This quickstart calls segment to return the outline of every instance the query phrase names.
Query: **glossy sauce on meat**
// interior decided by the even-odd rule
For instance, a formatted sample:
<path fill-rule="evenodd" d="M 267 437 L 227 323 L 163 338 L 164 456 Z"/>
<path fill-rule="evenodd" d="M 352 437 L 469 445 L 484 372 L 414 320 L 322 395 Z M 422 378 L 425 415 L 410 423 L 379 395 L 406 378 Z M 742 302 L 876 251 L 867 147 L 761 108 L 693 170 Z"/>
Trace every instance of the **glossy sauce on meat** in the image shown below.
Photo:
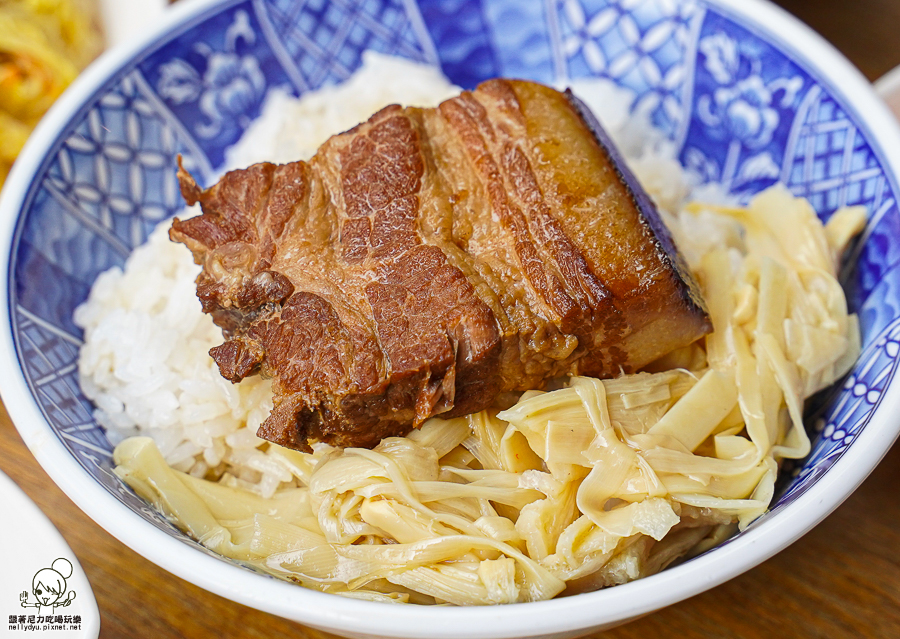
<path fill-rule="evenodd" d="M 702 302 L 649 198 L 642 192 L 588 112 L 572 97 L 531 82 L 492 80 L 433 109 L 387 107 L 359 126 L 326 142 L 308 163 L 262 164 L 226 174 L 218 184 L 203 191 L 183 169 L 178 174 L 187 203 L 201 202 L 202 216 L 174 222 L 169 236 L 189 246 L 203 270 L 197 281 L 198 298 L 224 332 L 226 342 L 210 351 L 224 376 L 233 381 L 258 373 L 274 378 L 275 408 L 258 432 L 261 437 L 301 451 L 317 440 L 340 446 L 373 446 L 386 436 L 403 435 L 432 415 L 455 416 L 486 409 L 501 392 L 538 388 L 549 379 L 570 373 L 607 377 L 633 371 L 707 333 L 711 327 Z"/>

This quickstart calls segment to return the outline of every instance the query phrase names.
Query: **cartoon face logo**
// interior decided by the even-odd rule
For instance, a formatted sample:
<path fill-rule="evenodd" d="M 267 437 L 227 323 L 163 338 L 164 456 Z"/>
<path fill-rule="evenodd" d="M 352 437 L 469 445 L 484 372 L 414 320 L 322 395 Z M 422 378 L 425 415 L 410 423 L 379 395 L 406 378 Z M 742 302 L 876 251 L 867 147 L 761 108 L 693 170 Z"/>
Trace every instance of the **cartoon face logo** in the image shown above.
<path fill-rule="evenodd" d="M 71 562 L 64 558 L 57 558 L 50 567 L 39 570 L 34 576 L 32 583 L 32 591 L 37 601 L 33 603 L 28 603 L 28 593 L 23 591 L 20 596 L 21 606 L 25 608 L 30 607 L 40 608 L 41 613 L 52 612 L 58 607 L 68 606 L 75 598 L 75 593 L 67 590 L 66 579 L 72 576 L 73 570 Z"/>

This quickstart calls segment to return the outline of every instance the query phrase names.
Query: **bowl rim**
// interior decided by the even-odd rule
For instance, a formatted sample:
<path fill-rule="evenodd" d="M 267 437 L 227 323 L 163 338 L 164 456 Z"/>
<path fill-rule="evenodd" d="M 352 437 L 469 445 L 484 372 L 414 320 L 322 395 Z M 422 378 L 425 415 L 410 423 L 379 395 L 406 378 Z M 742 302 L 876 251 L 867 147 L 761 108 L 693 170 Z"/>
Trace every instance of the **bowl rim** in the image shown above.
<path fill-rule="evenodd" d="M 255 573 L 199 550 L 153 526 L 117 499 L 72 457 L 44 418 L 19 365 L 12 330 L 9 279 L 17 218 L 34 178 L 48 161 L 47 154 L 70 121 L 112 77 L 162 40 L 209 12 L 221 11 L 244 0 L 197 0 L 173 7 L 159 26 L 139 39 L 106 52 L 76 80 L 40 123 L 11 171 L 0 199 L 0 261 L 7 269 L 0 290 L 0 361 L 1 397 L 19 433 L 44 470 L 75 504 L 108 532 L 147 559 L 179 577 L 212 592 L 242 604 L 326 630 L 372 636 L 453 638 L 465 636 L 501 639 L 583 631 L 624 622 L 685 599 L 720 584 L 761 563 L 801 537 L 843 502 L 876 466 L 900 433 L 900 421 L 890 417 L 900 406 L 900 384 L 889 383 L 867 426 L 822 477 L 788 506 L 716 550 L 652 576 L 609 589 L 551 600 L 506 606 L 455 607 L 393 606 L 328 595 Z M 700 6 L 715 9 L 778 47 L 842 99 L 866 130 L 867 140 L 892 174 L 894 190 L 900 170 L 900 127 L 866 79 L 833 46 L 792 15 L 765 0 L 700 0 Z"/>

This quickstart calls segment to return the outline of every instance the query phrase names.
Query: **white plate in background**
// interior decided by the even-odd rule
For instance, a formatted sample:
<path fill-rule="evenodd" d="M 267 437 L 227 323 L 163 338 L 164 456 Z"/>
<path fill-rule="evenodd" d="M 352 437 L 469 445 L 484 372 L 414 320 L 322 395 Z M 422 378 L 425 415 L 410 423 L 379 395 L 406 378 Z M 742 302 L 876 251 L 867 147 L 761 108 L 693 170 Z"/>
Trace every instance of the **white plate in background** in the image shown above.
<path fill-rule="evenodd" d="M 167 0 L 99 0 L 102 20 L 108 48 L 123 42 L 129 41 L 155 27 L 157 22 L 169 4 Z"/>
<path fill-rule="evenodd" d="M 900 65 L 885 74 L 875 81 L 874 86 L 877 92 L 885 101 L 895 115 L 900 119 Z"/>
<path fill-rule="evenodd" d="M 4 523 L 0 528 L 0 548 L 4 549 L 3 569 L 0 573 L 0 621 L 5 632 L 4 637 L 52 637 L 56 639 L 97 639 L 100 628 L 99 610 L 89 582 L 75 555 L 53 524 L 20 488 L 4 473 L 0 471 L 0 512 L 4 512 Z M 47 590 L 46 586 L 60 590 L 59 594 Z M 11 619 L 16 616 L 15 630 Z"/>

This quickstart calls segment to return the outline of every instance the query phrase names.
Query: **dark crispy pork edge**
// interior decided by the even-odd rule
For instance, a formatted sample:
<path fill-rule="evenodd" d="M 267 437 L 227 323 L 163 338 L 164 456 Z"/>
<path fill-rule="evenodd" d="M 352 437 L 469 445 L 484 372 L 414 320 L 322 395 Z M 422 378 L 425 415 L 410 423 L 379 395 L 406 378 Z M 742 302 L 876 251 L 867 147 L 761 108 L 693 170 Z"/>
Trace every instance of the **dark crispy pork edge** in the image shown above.
<path fill-rule="evenodd" d="M 662 258 L 677 275 L 678 286 L 687 305 L 708 317 L 708 310 L 698 285 L 676 245 L 668 228 L 661 218 L 655 204 L 630 169 L 620 152 L 588 106 L 569 89 L 565 89 L 565 95 L 569 103 L 579 116 L 593 135 L 595 140 L 610 158 L 614 169 L 633 200 L 640 214 L 641 222 L 647 225 L 655 237 L 662 254 Z"/>

